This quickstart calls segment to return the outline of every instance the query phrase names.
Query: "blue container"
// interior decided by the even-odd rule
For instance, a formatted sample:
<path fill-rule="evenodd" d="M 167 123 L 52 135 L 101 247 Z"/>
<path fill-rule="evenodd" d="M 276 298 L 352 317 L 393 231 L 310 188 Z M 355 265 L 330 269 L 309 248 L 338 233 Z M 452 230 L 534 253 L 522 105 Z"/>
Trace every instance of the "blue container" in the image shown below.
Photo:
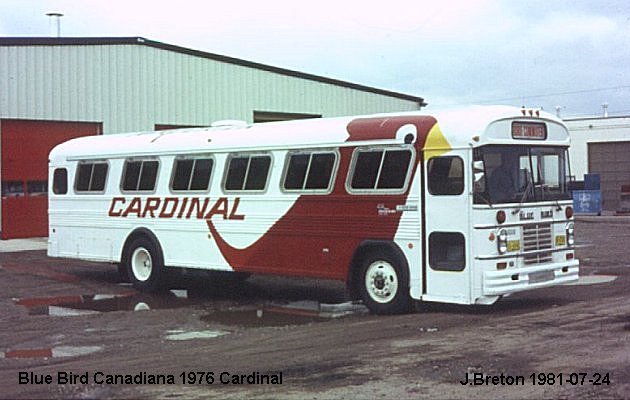
<path fill-rule="evenodd" d="M 602 198 L 600 190 L 577 190 L 572 192 L 573 198 L 573 202 L 575 214 L 580 214 L 601 215 L 602 207 Z"/>

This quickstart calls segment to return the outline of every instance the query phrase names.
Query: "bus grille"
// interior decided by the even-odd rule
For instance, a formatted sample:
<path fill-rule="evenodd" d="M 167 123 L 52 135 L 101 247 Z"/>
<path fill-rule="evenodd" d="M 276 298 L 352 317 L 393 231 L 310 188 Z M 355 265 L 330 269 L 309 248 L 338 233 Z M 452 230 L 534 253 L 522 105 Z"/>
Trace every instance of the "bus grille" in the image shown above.
<path fill-rule="evenodd" d="M 552 230 L 550 224 L 533 224 L 523 226 L 523 252 L 538 251 L 536 254 L 524 254 L 524 264 L 535 264 L 548 262 L 552 260 L 551 251 L 547 251 L 539 252 L 543 250 L 552 250 Z"/>

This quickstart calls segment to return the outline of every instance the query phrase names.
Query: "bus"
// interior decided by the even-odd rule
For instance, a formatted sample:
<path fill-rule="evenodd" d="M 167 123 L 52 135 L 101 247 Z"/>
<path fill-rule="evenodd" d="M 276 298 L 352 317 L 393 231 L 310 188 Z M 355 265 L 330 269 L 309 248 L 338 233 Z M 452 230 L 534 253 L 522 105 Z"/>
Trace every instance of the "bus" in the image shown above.
<path fill-rule="evenodd" d="M 577 281 L 580 262 L 575 258 L 573 208 L 569 191 L 568 130 L 558 118 L 542 111 L 505 106 L 473 106 L 429 113 L 425 111 L 249 124 L 243 121 L 220 121 L 208 127 L 76 138 L 56 146 L 49 155 L 49 179 L 53 184 L 49 199 L 48 256 L 117 263 L 138 290 L 151 292 L 165 289 L 167 268 L 205 269 L 243 276 L 253 273 L 345 281 L 351 299 L 361 300 L 375 314 L 407 313 L 416 301 L 488 305 L 511 293 Z"/>

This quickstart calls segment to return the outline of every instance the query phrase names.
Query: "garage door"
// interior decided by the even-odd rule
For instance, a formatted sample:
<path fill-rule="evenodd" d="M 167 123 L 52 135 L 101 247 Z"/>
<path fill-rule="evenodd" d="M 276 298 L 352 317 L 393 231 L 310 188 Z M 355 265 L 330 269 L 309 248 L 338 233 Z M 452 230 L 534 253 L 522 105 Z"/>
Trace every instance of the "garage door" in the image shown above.
<path fill-rule="evenodd" d="M 630 141 L 622 142 L 588 143 L 588 167 L 589 173 L 593 173 L 600 174 L 603 204 L 603 209 L 613 211 L 617 209 L 620 191 L 622 185 L 630 185 Z"/>
<path fill-rule="evenodd" d="M 58 144 L 75 137 L 100 134 L 101 123 L 18 120 L 2 119 L 0 123 L 1 173 L 0 177 L 2 189 L 1 205 L 1 239 L 48 236 L 47 223 L 47 172 L 48 154 L 52 148 Z"/>

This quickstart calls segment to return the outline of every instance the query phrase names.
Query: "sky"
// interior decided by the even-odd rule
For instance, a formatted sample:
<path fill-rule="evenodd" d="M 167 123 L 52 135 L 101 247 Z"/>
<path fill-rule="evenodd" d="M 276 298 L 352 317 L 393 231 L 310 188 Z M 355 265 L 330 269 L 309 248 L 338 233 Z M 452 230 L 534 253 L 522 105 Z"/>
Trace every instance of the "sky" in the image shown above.
<path fill-rule="evenodd" d="M 45 13 L 58 12 L 65 14 L 61 19 L 61 37 L 124 37 L 136 36 L 180 46 L 423 97 L 431 109 L 472 104 L 504 104 L 541 108 L 566 118 L 602 115 L 604 103 L 610 115 L 630 115 L 630 2 L 626 0 L 462 0 L 458 1 L 390 0 L 319 0 L 315 1 L 189 0 L 0 0 L 0 36 L 56 36 L 56 23 Z"/>

